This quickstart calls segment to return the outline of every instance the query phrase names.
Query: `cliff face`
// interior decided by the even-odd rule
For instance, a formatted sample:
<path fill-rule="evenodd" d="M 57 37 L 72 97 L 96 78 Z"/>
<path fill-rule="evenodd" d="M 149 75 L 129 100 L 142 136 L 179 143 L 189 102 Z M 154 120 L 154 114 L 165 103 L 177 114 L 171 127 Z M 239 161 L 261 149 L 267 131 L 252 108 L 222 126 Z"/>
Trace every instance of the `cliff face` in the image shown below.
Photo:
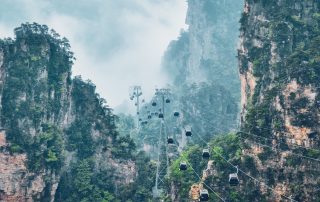
<path fill-rule="evenodd" d="M 188 25 L 188 30 L 181 32 L 180 37 L 169 44 L 168 48 L 163 57 L 163 68 L 172 79 L 173 87 L 173 91 L 179 103 L 175 107 L 183 113 L 183 124 L 190 124 L 198 134 L 207 140 L 215 134 L 232 130 L 237 127 L 238 102 L 240 96 L 239 89 L 239 81 L 237 67 L 236 53 L 238 33 L 238 19 L 240 16 L 242 5 L 242 1 L 224 0 L 189 0 L 186 21 Z M 200 138 L 194 141 L 200 143 Z"/>
<path fill-rule="evenodd" d="M 71 186 L 76 187 L 80 185 L 73 181 L 72 177 L 77 174 L 73 171 L 88 163 L 88 173 L 95 176 L 106 170 L 114 170 L 108 175 L 113 177 L 115 184 L 124 185 L 132 183 L 136 176 L 135 163 L 131 160 L 134 147 L 132 140 L 118 137 L 114 122 L 114 116 L 102 98 L 95 91 L 95 86 L 89 81 L 84 83 L 79 76 L 71 80 L 71 67 L 74 59 L 67 39 L 61 38 L 54 30 L 49 31 L 48 27 L 39 25 L 35 24 L 24 24 L 15 30 L 16 40 L 6 39 L 0 41 L 0 73 L 1 125 L 4 129 L 0 135 L 0 201 L 53 201 L 56 196 L 56 192 L 58 187 L 60 197 L 64 196 L 63 201 L 71 197 L 63 192 L 73 193 L 80 190 L 67 189 Z M 87 196 L 81 195 L 82 199 Z"/>
<path fill-rule="evenodd" d="M 209 1 L 188 0 L 188 9 L 185 23 L 189 26 L 187 31 L 182 31 L 180 37 L 176 40 L 171 42 L 163 58 L 163 66 L 172 78 L 176 86 L 181 86 L 184 84 L 199 83 L 203 82 L 210 83 L 217 83 L 224 87 L 234 95 L 239 95 L 238 87 L 239 85 L 237 67 L 236 53 L 238 33 L 238 19 L 240 15 L 242 5 L 242 1 L 223 0 Z"/>
<path fill-rule="evenodd" d="M 260 174 L 256 176 L 263 181 L 267 179 L 267 184 L 275 189 L 276 194 L 270 194 L 261 185 L 260 190 L 263 196 L 270 200 L 280 200 L 280 195 L 292 196 L 297 201 L 314 201 L 320 198 L 314 193 L 320 182 L 320 163 L 306 158 L 298 157 L 290 152 L 319 159 L 320 155 L 319 151 L 311 148 L 319 149 L 320 141 L 319 81 L 320 77 L 319 64 L 319 53 L 318 48 L 320 44 L 319 36 L 320 32 L 320 5 L 319 1 L 300 0 L 284 1 L 277 0 L 269 1 L 256 1 L 246 0 L 241 21 L 239 58 L 241 85 L 242 129 L 246 132 L 271 139 L 263 142 L 271 146 L 272 150 L 260 145 L 265 139 L 248 135 L 246 142 L 251 144 L 251 148 L 244 150 L 244 154 L 253 157 L 256 166 Z"/>

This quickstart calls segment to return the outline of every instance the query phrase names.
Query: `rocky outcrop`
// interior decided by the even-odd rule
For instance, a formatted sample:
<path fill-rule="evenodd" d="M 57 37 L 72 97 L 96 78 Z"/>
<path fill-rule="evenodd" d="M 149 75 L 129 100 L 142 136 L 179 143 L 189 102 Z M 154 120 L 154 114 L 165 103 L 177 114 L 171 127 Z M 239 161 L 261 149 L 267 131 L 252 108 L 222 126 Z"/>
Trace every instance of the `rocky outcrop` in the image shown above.
<path fill-rule="evenodd" d="M 10 145 L 6 141 L 6 136 L 4 131 L 0 135 L 0 148 L 3 150 L 0 154 L 0 201 L 11 202 L 22 202 L 26 201 L 30 202 L 36 200 L 40 200 L 41 196 L 41 193 L 43 193 L 46 186 L 45 178 L 51 177 L 50 181 L 52 182 L 52 191 L 49 197 L 53 198 L 56 189 L 58 184 L 59 177 L 49 171 L 43 171 L 39 173 L 30 172 L 26 166 L 27 162 L 27 154 L 12 154 L 4 149 Z"/>

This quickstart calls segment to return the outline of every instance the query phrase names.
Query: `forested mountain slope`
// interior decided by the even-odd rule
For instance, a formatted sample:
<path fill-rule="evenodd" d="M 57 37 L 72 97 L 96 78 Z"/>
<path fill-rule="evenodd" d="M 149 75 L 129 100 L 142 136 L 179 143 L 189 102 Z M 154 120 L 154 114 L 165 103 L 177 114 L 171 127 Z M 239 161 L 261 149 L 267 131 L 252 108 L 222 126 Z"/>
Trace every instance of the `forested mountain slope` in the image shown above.
<path fill-rule="evenodd" d="M 84 81 L 79 77 L 71 78 L 71 70 L 74 58 L 67 39 L 60 37 L 58 33 L 44 25 L 26 23 L 15 29 L 15 39 L 5 39 L 0 41 L 0 67 L 1 127 L 5 129 L 0 134 L 0 200 L 9 201 L 119 201 L 126 199 L 143 200 L 149 197 L 151 191 L 149 178 L 144 176 L 143 172 L 148 172 L 152 174 L 152 166 L 143 154 L 136 154 L 134 141 L 127 137 L 119 136 L 114 123 L 115 117 L 103 98 L 96 93 L 94 84 L 89 81 Z M 135 190 L 135 181 L 143 181 L 138 177 L 143 176 L 144 182 Z"/>

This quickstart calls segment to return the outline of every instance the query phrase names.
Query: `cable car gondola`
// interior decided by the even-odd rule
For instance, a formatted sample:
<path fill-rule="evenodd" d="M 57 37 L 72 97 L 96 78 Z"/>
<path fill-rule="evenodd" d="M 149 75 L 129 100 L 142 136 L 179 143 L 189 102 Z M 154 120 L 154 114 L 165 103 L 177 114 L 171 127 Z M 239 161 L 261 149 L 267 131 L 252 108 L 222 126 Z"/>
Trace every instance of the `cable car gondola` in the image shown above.
<path fill-rule="evenodd" d="M 191 127 L 186 127 L 185 130 L 185 135 L 188 136 L 192 136 Z"/>
<path fill-rule="evenodd" d="M 238 172 L 229 174 L 229 182 L 230 186 L 237 186 L 239 184 L 238 171 L 238 166 L 236 166 L 237 171 Z"/>
<path fill-rule="evenodd" d="M 202 156 L 204 158 L 209 158 L 210 156 L 209 149 L 203 149 Z"/>
<path fill-rule="evenodd" d="M 180 162 L 180 164 L 179 169 L 185 171 L 183 170 L 187 170 L 187 163 L 184 161 Z"/>
<path fill-rule="evenodd" d="M 173 137 L 168 137 L 167 142 L 169 144 L 174 144 L 174 140 Z"/>
<path fill-rule="evenodd" d="M 200 191 L 200 201 L 208 201 L 209 199 L 209 194 L 207 189 L 203 189 L 201 190 Z"/>
<path fill-rule="evenodd" d="M 179 117 L 180 113 L 179 115 L 179 112 L 175 111 L 177 112 L 174 112 L 174 116 L 177 117 Z"/>
<path fill-rule="evenodd" d="M 159 113 L 159 117 L 158 115 L 159 118 L 164 118 L 164 117 L 163 113 Z"/>

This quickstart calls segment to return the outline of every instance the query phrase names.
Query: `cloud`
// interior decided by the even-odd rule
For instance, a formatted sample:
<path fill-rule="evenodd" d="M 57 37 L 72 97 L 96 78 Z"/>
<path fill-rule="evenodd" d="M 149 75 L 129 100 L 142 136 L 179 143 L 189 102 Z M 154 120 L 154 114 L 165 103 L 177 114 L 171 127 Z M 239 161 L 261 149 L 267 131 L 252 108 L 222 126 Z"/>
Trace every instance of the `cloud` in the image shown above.
<path fill-rule="evenodd" d="M 24 22 L 36 22 L 47 25 L 69 39 L 77 60 L 73 68 L 73 75 L 81 74 L 83 78 L 92 80 L 97 86 L 98 91 L 107 101 L 111 107 L 115 107 L 127 99 L 129 87 L 136 84 L 141 85 L 147 97 L 151 97 L 155 86 L 162 86 L 166 84 L 166 76 L 161 74 L 161 58 L 169 42 L 178 36 L 181 28 L 185 27 L 184 21 L 187 8 L 187 3 L 183 0 L 90 0 L 57 0 L 53 1 L 47 0 L 42 1 L 32 0 L 3 0 L 0 9 L 0 37 L 12 36 L 12 30 Z"/>

